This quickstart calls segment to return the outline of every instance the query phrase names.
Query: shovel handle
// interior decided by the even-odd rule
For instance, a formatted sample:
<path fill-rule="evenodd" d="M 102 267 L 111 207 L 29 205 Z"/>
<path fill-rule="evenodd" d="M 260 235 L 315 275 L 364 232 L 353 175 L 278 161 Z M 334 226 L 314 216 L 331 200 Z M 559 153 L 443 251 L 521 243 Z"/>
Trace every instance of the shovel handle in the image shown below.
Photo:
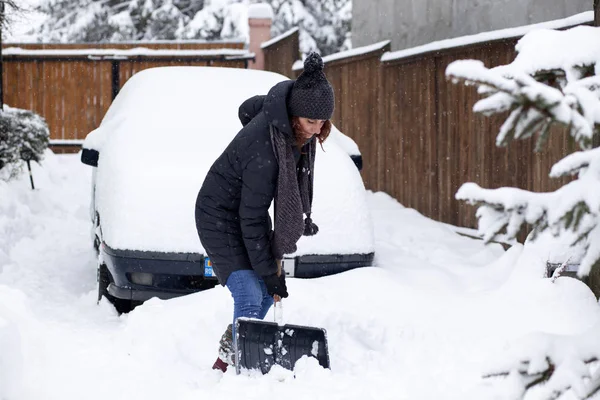
<path fill-rule="evenodd" d="M 282 300 L 280 296 L 279 295 L 275 295 L 273 296 L 274 302 L 274 316 L 275 322 L 279 324 L 280 326 L 282 323 L 283 315 L 282 304 Z M 276 259 L 277 269 L 277 276 L 279 277 L 283 273 L 282 266 L 282 260 L 278 259 Z"/>
<path fill-rule="evenodd" d="M 274 318 L 275 322 L 279 325 L 282 325 L 283 318 L 283 314 L 282 301 L 281 297 L 277 295 L 273 295 L 274 301 Z"/>

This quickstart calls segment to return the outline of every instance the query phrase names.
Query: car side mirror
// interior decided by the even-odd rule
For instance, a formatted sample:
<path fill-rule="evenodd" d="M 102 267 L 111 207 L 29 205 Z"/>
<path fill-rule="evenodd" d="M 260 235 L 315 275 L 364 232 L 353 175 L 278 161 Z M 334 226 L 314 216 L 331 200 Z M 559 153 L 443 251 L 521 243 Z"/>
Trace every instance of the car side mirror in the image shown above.
<path fill-rule="evenodd" d="M 359 171 L 362 171 L 363 163 L 362 156 L 360 155 L 351 155 L 350 157 L 356 166 Z"/>
<path fill-rule="evenodd" d="M 97 167 L 98 163 L 99 156 L 99 152 L 96 150 L 83 148 L 82 151 L 81 158 L 81 162 L 85 164 L 90 166 Z"/>

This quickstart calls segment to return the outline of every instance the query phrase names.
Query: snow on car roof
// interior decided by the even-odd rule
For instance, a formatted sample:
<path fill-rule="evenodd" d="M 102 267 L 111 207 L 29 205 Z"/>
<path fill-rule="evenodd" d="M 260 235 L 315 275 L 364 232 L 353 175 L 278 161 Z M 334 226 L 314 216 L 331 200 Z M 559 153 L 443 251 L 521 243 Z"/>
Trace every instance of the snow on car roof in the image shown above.
<path fill-rule="evenodd" d="M 106 114 L 99 128 L 88 135 L 83 147 L 96 149 L 100 152 L 96 181 L 96 206 L 101 218 L 103 239 L 111 248 L 171 252 L 203 252 L 196 231 L 194 213 L 197 193 L 210 166 L 242 127 L 238 117 L 238 107 L 243 101 L 252 96 L 266 93 L 275 84 L 288 78 L 278 74 L 262 71 L 227 68 L 195 67 L 163 67 L 145 70 L 133 76 L 124 86 Z M 333 141 L 326 143 L 325 152 L 320 149 L 316 161 L 315 189 L 313 217 L 321 232 L 312 240 L 303 241 L 296 255 L 307 254 L 367 253 L 373 251 L 373 234 L 360 175 L 347 154 Z M 345 241 L 336 240 L 342 235 Z"/>

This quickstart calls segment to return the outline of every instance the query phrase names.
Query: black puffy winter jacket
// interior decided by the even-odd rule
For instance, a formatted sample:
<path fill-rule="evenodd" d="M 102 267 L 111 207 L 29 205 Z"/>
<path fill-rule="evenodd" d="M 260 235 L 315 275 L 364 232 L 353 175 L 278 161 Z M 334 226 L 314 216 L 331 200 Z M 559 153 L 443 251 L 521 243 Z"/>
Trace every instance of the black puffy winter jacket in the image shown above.
<path fill-rule="evenodd" d="M 278 270 L 271 249 L 271 222 L 268 211 L 276 189 L 278 173 L 278 165 L 275 157 L 270 135 L 270 125 L 287 135 L 293 135 L 287 108 L 287 99 L 294 81 L 290 80 L 275 85 L 266 96 L 255 96 L 245 101 L 239 108 L 239 118 L 244 126 L 210 168 L 197 197 L 195 215 L 197 228 L 201 242 L 212 262 L 214 271 L 221 284 L 225 285 L 230 274 L 234 271 L 244 269 L 253 269 L 261 276 L 274 274 Z"/>

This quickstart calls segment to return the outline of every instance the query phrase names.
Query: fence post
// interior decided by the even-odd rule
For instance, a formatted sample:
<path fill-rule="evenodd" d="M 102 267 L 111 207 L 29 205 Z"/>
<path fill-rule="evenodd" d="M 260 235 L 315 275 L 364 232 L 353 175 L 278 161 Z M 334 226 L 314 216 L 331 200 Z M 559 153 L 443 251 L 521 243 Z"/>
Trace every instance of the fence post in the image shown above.
<path fill-rule="evenodd" d="M 293 64 L 300 58 L 299 43 L 299 28 L 295 27 L 274 38 L 262 43 L 261 48 L 265 58 L 265 70 L 278 73 L 288 77 L 296 77 L 293 68 Z"/>
<path fill-rule="evenodd" d="M 120 62 L 117 60 L 113 60 L 111 65 L 112 81 L 112 100 L 114 100 L 118 94 L 120 90 Z"/>

